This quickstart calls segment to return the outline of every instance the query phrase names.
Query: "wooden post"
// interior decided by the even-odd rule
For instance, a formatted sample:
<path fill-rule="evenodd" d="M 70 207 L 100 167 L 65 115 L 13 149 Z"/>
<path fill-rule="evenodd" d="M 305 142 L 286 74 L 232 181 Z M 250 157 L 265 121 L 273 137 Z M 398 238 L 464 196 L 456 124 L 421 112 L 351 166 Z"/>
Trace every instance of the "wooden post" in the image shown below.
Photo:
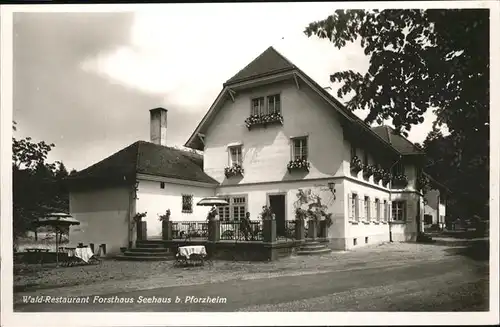
<path fill-rule="evenodd" d="M 172 240 L 172 222 L 168 220 L 163 220 L 162 223 L 162 239 L 165 240 Z"/>
<path fill-rule="evenodd" d="M 305 225 L 304 220 L 300 219 L 297 219 L 295 222 L 295 227 L 296 225 L 295 232 L 295 236 L 297 240 L 303 240 L 305 237 Z"/>
<path fill-rule="evenodd" d="M 271 219 L 267 219 L 263 221 L 263 234 L 264 242 L 271 242 L 271 243 L 276 241 L 276 221 Z"/>
<path fill-rule="evenodd" d="M 307 238 L 312 239 L 314 239 L 313 240 L 317 238 L 317 222 L 313 219 L 309 219 L 308 222 L 308 233 Z"/>
<path fill-rule="evenodd" d="M 328 238 L 328 227 L 326 223 L 326 220 L 321 220 L 320 223 L 320 237 L 323 238 Z"/>

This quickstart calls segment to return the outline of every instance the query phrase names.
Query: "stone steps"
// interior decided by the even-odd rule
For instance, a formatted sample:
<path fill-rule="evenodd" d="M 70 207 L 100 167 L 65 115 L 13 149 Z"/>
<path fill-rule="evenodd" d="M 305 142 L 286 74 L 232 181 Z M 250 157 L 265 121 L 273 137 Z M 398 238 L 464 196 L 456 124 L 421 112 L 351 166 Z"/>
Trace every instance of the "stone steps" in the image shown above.
<path fill-rule="evenodd" d="M 325 242 L 313 241 L 306 241 L 305 243 L 300 246 L 296 253 L 298 255 L 318 255 L 327 254 L 331 252 L 331 249 L 327 247 L 324 243 Z"/>
<path fill-rule="evenodd" d="M 161 240 L 147 240 L 143 241 L 137 241 L 135 248 L 129 248 L 123 253 L 114 258 L 118 260 L 143 261 L 161 261 L 172 260 L 176 257 L 170 251 L 170 250 L 164 247 L 164 242 Z"/>

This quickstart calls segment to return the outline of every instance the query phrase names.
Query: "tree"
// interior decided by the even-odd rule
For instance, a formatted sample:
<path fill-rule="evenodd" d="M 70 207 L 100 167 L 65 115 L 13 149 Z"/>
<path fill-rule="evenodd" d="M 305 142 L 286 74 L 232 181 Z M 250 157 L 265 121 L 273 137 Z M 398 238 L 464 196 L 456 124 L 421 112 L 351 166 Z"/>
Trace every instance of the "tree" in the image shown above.
<path fill-rule="evenodd" d="M 69 206 L 68 193 L 64 186 L 63 181 L 68 174 L 66 167 L 61 162 L 47 163 L 47 155 L 54 146 L 43 141 L 37 142 L 33 142 L 30 137 L 19 140 L 13 137 L 13 154 L 12 158 L 13 172 L 13 226 L 14 238 L 22 235 L 27 231 L 33 228 L 32 224 L 34 220 L 41 217 L 49 211 L 67 211 Z"/>
<path fill-rule="evenodd" d="M 345 106 L 351 110 L 362 109 L 370 111 L 364 121 L 371 123 L 391 119 L 397 131 L 406 136 L 412 125 L 423 123 L 423 114 L 432 107 L 438 119 L 434 124 L 435 129 L 445 124 L 450 133 L 447 137 L 432 132 L 424 144 L 424 149 L 433 161 L 441 160 L 442 164 L 431 169 L 437 174 L 455 174 L 450 179 L 456 187 L 456 195 L 466 196 L 476 211 L 485 205 L 488 199 L 489 143 L 489 11 L 482 9 L 462 9 L 452 10 L 430 9 L 426 10 L 347 10 L 339 10 L 324 20 L 311 23 L 304 31 L 305 35 L 329 39 L 336 47 L 341 48 L 350 42 L 359 40 L 365 54 L 370 57 L 369 71 L 364 74 L 350 70 L 335 72 L 331 77 L 331 82 L 341 82 L 338 97 L 354 94 Z"/>

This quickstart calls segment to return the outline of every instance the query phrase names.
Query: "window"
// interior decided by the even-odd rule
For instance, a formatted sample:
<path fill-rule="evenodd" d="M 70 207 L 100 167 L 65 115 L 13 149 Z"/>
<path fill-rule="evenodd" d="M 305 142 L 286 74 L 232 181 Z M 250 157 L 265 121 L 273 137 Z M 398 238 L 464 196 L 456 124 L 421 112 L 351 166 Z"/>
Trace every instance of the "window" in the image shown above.
<path fill-rule="evenodd" d="M 307 139 L 307 137 L 301 137 L 299 138 L 294 138 L 293 141 L 293 158 L 294 160 L 298 159 L 302 159 L 307 160 L 308 156 Z"/>
<path fill-rule="evenodd" d="M 232 198 L 232 219 L 236 221 L 238 221 L 244 218 L 245 217 L 246 209 L 246 204 L 245 197 L 234 197 L 236 198 Z"/>
<path fill-rule="evenodd" d="M 424 217 L 424 223 L 427 224 L 432 224 L 432 215 L 428 214 L 425 214 Z"/>
<path fill-rule="evenodd" d="M 350 202 L 350 218 L 354 219 L 355 221 L 359 221 L 359 217 L 358 200 L 358 195 L 354 193 L 351 195 Z"/>
<path fill-rule="evenodd" d="M 365 196 L 364 199 L 365 205 L 364 203 L 364 208 L 365 220 L 370 220 L 370 200 L 368 196 Z"/>
<path fill-rule="evenodd" d="M 193 212 L 193 208 L 192 204 L 193 196 L 191 195 L 182 195 L 182 212 L 185 213 L 191 213 Z"/>
<path fill-rule="evenodd" d="M 369 161 L 368 160 L 368 153 L 369 152 L 365 151 L 363 157 L 363 165 L 366 165 L 364 166 L 368 165 Z"/>
<path fill-rule="evenodd" d="M 355 157 L 356 155 L 357 150 L 355 146 L 351 144 L 351 159 Z"/>
<path fill-rule="evenodd" d="M 242 164 L 242 147 L 240 146 L 229 147 L 230 155 L 230 166 L 234 165 L 235 164 Z"/>
<path fill-rule="evenodd" d="M 165 188 L 165 182 L 160 182 L 160 188 L 163 189 Z"/>
<path fill-rule="evenodd" d="M 370 238 L 366 237 L 365 238 L 365 244 L 368 244 L 368 239 Z"/>
<path fill-rule="evenodd" d="M 388 219 L 388 205 L 387 200 L 384 200 L 384 216 L 383 214 L 384 221 L 387 221 Z"/>
<path fill-rule="evenodd" d="M 269 96 L 267 97 L 268 109 L 268 113 L 279 113 L 281 112 L 280 95 L 278 94 L 276 95 Z"/>
<path fill-rule="evenodd" d="M 375 204 L 376 216 L 376 220 L 379 221 L 380 221 L 381 217 L 380 212 L 380 201 L 379 199 L 375 199 Z"/>
<path fill-rule="evenodd" d="M 234 197 L 230 197 L 225 199 L 230 204 L 226 206 L 218 206 L 219 214 L 219 219 L 222 221 L 238 221 L 245 217 L 247 211 L 246 198 L 245 196 L 238 196 Z"/>
<path fill-rule="evenodd" d="M 264 114 L 265 107 L 264 106 L 264 97 L 261 97 L 253 99 L 252 100 L 251 115 L 260 115 Z"/>
<path fill-rule="evenodd" d="M 227 206 L 219 206 L 218 209 L 219 213 L 219 217 L 220 221 L 229 221 L 230 219 L 230 205 L 225 205 Z M 226 200 L 229 204 L 231 203 L 230 198 L 226 198 L 223 200 Z"/>
<path fill-rule="evenodd" d="M 353 245 L 356 246 L 357 244 L 357 238 L 354 238 L 353 241 Z"/>
<path fill-rule="evenodd" d="M 394 221 L 404 221 L 405 219 L 405 208 L 406 204 L 405 201 L 393 201 L 392 204 L 392 216 Z"/>

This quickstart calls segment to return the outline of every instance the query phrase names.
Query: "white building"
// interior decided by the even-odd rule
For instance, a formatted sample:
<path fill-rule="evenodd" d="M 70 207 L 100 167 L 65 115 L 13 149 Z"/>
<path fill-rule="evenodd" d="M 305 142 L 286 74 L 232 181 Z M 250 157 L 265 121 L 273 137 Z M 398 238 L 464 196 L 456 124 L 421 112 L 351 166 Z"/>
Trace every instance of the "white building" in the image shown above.
<path fill-rule="evenodd" d="M 204 152 L 202 157 L 190 152 L 166 147 L 167 111 L 161 108 L 151 110 L 151 142 L 137 142 L 106 159 L 80 172 L 72 179 L 70 199 L 70 212 L 83 223 L 79 229 L 72 232 L 70 240 L 107 245 L 108 253 L 116 252 L 122 247 L 135 240 L 130 228 L 132 217 L 138 212 L 146 212 L 148 238 L 160 237 L 161 223 L 157 216 L 170 208 L 173 220 L 206 220 L 207 208 L 193 205 L 202 197 L 216 195 L 226 197 L 230 202 L 230 206 L 220 208 L 220 217 L 224 220 L 238 220 L 248 211 L 255 220 L 264 205 L 270 205 L 276 216 L 278 235 L 284 231 L 285 221 L 294 219 L 294 203 L 299 189 L 310 189 L 320 196 L 333 216 L 333 224 L 328 228 L 331 248 L 344 249 L 392 240 L 397 241 L 415 240 L 419 229 L 423 224 L 423 198 L 417 187 L 417 179 L 424 155 L 410 142 L 386 125 L 372 128 L 363 122 L 297 67 L 271 47 L 263 53 L 224 84 L 222 90 L 184 146 Z M 403 178 L 388 184 L 365 172 L 382 167 Z M 364 168 L 354 172 L 356 157 Z M 227 170 L 235 165 L 243 169 Z"/>

